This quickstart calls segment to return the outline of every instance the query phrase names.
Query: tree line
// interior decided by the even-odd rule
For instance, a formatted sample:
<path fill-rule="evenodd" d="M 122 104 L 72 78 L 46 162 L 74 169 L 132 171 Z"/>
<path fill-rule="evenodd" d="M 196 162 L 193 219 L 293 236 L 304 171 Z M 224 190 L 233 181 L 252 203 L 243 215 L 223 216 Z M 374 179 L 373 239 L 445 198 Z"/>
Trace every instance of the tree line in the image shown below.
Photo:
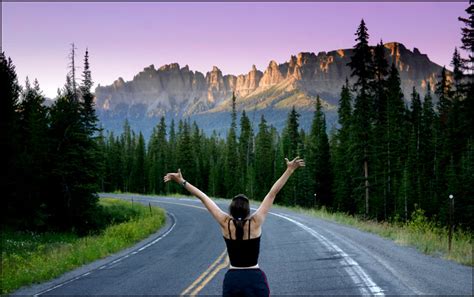
<path fill-rule="evenodd" d="M 66 77 L 66 83 L 51 107 L 46 107 L 38 82 L 26 82 L 24 89 L 19 86 L 13 62 L 2 52 L 0 57 L 1 95 L 1 142 L 6 175 L 1 181 L 4 204 L 2 211 L 2 225 L 30 229 L 63 229 L 87 232 L 100 224 L 101 216 L 97 191 L 116 191 L 161 194 L 184 192 L 177 184 L 163 184 L 163 175 L 180 168 L 187 180 L 212 196 L 230 198 L 241 192 L 256 200 L 261 200 L 285 168 L 284 158 L 303 157 L 307 166 L 294 174 L 280 193 L 277 201 L 281 204 L 306 207 L 321 207 L 383 221 L 407 221 L 415 209 L 420 209 L 434 221 L 444 224 L 448 221 L 448 194 L 455 197 L 455 223 L 467 229 L 473 227 L 474 151 L 474 99 L 473 6 L 471 1 L 467 11 L 469 18 L 460 18 L 465 26 L 462 30 L 462 48 L 469 56 L 464 59 L 456 48 L 452 60 L 453 72 L 442 69 L 436 86 L 426 86 L 426 93 L 422 95 L 414 88 L 410 100 L 405 100 L 400 85 L 400 76 L 395 62 L 389 65 L 382 42 L 369 47 L 369 34 L 363 19 L 356 33 L 356 42 L 349 65 L 353 83 L 346 82 L 341 89 L 338 113 L 339 126 L 328 135 L 324 111 L 319 96 L 315 101 L 315 109 L 310 130 L 306 131 L 299 126 L 299 114 L 294 107 L 289 113 L 284 129 L 279 133 L 262 115 L 256 127 L 244 110 L 237 115 L 235 95 L 232 99 L 231 125 L 225 139 L 214 133 L 208 136 L 189 118 L 167 124 L 162 117 L 147 142 L 141 133 L 135 133 L 125 121 L 123 134 L 106 133 L 97 128 L 97 118 L 94 111 L 91 75 L 88 52 L 85 56 L 81 83 L 77 87 L 74 58 L 74 45 L 71 52 L 71 70 Z"/>
<path fill-rule="evenodd" d="M 452 73 L 443 68 L 433 92 L 429 83 L 422 97 L 414 87 L 410 99 L 405 101 L 396 61 L 389 65 L 382 41 L 374 47 L 369 46 L 369 34 L 363 19 L 356 33 L 356 44 L 349 64 L 354 83 L 342 86 L 338 108 L 339 127 L 328 136 L 324 112 L 319 97 L 315 100 L 315 111 L 309 132 L 299 128 L 299 113 L 293 108 L 288 114 L 286 125 L 281 134 L 262 117 L 255 128 L 244 109 L 238 118 L 236 110 L 236 97 L 232 98 L 231 126 L 224 140 L 214 133 L 207 137 L 196 124 L 188 119 L 167 123 L 161 118 L 147 143 L 140 132 L 137 136 L 126 121 L 123 134 L 102 136 L 101 149 L 105 157 L 105 170 L 101 180 L 102 190 L 160 194 L 186 193 L 176 185 L 162 183 L 164 174 L 180 168 L 187 180 L 212 196 L 230 198 L 239 193 L 244 193 L 256 200 L 262 200 L 273 183 L 284 170 L 284 158 L 299 156 L 305 159 L 307 166 L 292 177 L 279 195 L 278 204 L 307 207 L 321 207 L 378 220 L 407 221 L 415 209 L 422 209 L 429 218 L 443 224 L 447 224 L 449 195 L 455 195 L 455 222 L 466 228 L 472 227 L 474 176 L 472 48 L 472 34 L 468 31 L 462 47 L 470 53 L 470 60 L 461 59 L 458 49 L 453 53 Z M 467 27 L 473 24 L 465 21 Z M 472 14 L 472 4 L 468 10 Z"/>
<path fill-rule="evenodd" d="M 99 178 L 102 164 L 97 136 L 98 128 L 91 89 L 93 84 L 89 62 L 89 52 L 85 52 L 81 84 L 76 84 L 75 48 L 73 44 L 70 56 L 70 71 L 67 75 L 64 87 L 60 90 L 52 107 L 45 107 L 45 98 L 41 91 L 37 79 L 32 84 L 27 77 L 24 88 L 20 87 L 13 62 L 3 51 L 0 55 L 0 78 L 2 82 L 1 95 L 1 146 L 5 149 L 1 159 L 6 171 L 1 181 L 3 202 L 1 219 L 3 227 L 16 229 L 73 231 L 79 233 L 85 233 L 95 229 L 100 225 L 100 208 L 97 203 L 99 186 L 97 182 Z"/>

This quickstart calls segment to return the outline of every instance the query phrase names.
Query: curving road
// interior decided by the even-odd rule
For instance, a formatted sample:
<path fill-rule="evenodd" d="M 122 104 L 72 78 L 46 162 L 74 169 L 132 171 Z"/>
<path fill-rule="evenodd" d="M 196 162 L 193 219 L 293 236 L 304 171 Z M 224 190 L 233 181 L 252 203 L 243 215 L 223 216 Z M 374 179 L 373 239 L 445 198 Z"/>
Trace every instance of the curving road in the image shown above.
<path fill-rule="evenodd" d="M 342 225 L 274 208 L 264 224 L 259 265 L 267 274 L 272 295 L 467 295 L 472 296 L 472 268 L 422 254 L 411 248 L 398 246 L 389 240 Z M 197 199 L 182 199 L 133 195 L 118 195 L 106 194 L 104 196 L 122 198 L 159 206 L 167 210 L 168 216 L 167 225 L 156 234 L 135 246 L 110 257 L 85 266 L 52 281 L 19 290 L 13 294 L 23 295 L 220 295 L 224 276 L 228 262 L 224 243 L 218 226 Z M 227 208 L 228 202 L 217 201 L 223 209 Z"/>

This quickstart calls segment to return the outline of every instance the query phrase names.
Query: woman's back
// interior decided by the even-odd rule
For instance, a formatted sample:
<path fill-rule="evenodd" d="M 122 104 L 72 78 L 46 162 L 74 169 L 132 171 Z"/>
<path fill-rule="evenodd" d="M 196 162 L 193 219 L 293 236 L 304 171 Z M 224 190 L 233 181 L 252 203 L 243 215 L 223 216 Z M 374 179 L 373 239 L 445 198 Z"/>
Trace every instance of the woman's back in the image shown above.
<path fill-rule="evenodd" d="M 227 236 L 223 233 L 226 244 L 230 261 L 232 267 L 239 268 L 258 267 L 258 260 L 259 254 L 261 233 L 256 236 L 260 229 L 259 227 L 252 230 L 252 218 L 239 222 L 234 219 L 229 218 L 227 232 Z M 238 225 L 241 225 L 244 232 L 242 237 L 238 238 L 237 233 Z"/>
<path fill-rule="evenodd" d="M 261 236 L 261 227 L 259 223 L 251 216 L 251 217 L 242 221 L 243 233 L 243 240 L 253 239 Z M 236 220 L 229 216 L 225 224 L 224 223 L 225 228 L 222 228 L 222 232 L 223 236 L 227 239 L 233 239 L 233 240 L 237 239 L 237 226 Z"/>

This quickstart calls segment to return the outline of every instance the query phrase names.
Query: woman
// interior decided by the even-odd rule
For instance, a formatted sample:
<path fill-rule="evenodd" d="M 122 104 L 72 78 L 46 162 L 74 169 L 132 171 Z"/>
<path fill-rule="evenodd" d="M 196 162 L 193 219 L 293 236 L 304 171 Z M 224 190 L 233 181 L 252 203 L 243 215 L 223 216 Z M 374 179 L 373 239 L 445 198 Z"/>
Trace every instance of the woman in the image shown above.
<path fill-rule="evenodd" d="M 270 292 L 265 274 L 258 266 L 258 261 L 261 233 L 261 227 L 273 203 L 276 196 L 281 189 L 295 170 L 300 167 L 305 166 L 303 159 L 297 157 L 291 162 L 285 158 L 287 169 L 272 187 L 256 211 L 250 216 L 250 206 L 248 198 L 244 195 L 240 194 L 234 197 L 229 207 L 229 211 L 230 215 L 221 210 L 213 200 L 200 190 L 186 181 L 182 176 L 180 169 L 175 173 L 168 173 L 164 178 L 164 182 L 174 181 L 180 184 L 192 194 L 201 200 L 204 205 L 219 224 L 227 247 L 228 254 L 230 261 L 230 267 L 225 276 L 223 287 L 223 296 L 269 296 Z"/>

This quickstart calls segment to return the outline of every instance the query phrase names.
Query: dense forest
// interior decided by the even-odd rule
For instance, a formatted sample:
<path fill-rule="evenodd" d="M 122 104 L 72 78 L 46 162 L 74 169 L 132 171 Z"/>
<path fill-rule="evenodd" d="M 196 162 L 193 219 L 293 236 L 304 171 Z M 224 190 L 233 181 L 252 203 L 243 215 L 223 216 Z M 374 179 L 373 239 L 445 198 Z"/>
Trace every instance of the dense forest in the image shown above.
<path fill-rule="evenodd" d="M 71 230 L 81 234 L 96 229 L 101 223 L 100 208 L 98 204 L 98 197 L 96 193 L 99 189 L 97 182 L 100 176 L 102 163 L 97 138 L 97 123 L 91 90 L 92 83 L 88 52 L 85 53 L 82 77 L 82 82 L 77 86 L 76 81 L 75 48 L 73 44 L 70 57 L 70 71 L 66 77 L 66 82 L 62 90 L 58 90 L 58 95 L 53 105 L 49 108 L 44 105 L 45 98 L 36 80 L 31 84 L 27 78 L 24 88 L 19 86 L 13 62 L 2 52 L 0 58 L 0 74 L 2 83 L 1 94 L 1 144 L 4 149 L 2 156 L 6 172 L 1 181 L 2 197 L 2 226 L 17 229 L 42 230 Z"/>
<path fill-rule="evenodd" d="M 284 169 L 284 158 L 303 157 L 307 163 L 306 168 L 295 173 L 278 197 L 277 203 L 307 207 L 321 207 L 383 221 L 407 221 L 416 209 L 422 210 L 426 216 L 439 223 L 447 224 L 449 212 L 449 194 L 455 195 L 455 223 L 469 229 L 473 223 L 474 158 L 473 128 L 474 102 L 472 72 L 472 31 L 465 30 L 464 49 L 470 53 L 470 60 L 462 59 L 456 48 L 452 60 L 452 73 L 443 68 L 433 93 L 429 84 L 423 97 L 414 87 L 410 100 L 404 100 L 400 85 L 400 79 L 396 64 L 388 65 L 382 41 L 375 47 L 369 46 L 369 34 L 363 20 L 357 30 L 354 52 L 349 65 L 356 80 L 354 85 L 345 84 L 341 89 L 338 114 L 339 128 L 327 135 L 325 116 L 319 97 L 315 103 L 315 110 L 310 131 L 305 131 L 299 127 L 299 114 L 294 108 L 289 112 L 285 127 L 281 133 L 267 123 L 263 115 L 255 128 L 244 110 L 239 117 L 234 107 L 237 98 L 233 97 L 232 123 L 225 140 L 215 134 L 208 136 L 195 124 L 186 119 L 166 125 L 164 117 L 154 128 L 151 138 L 146 142 L 141 133 L 135 134 L 126 121 L 122 135 L 102 135 L 100 145 L 105 162 L 101 183 L 102 190 L 160 194 L 186 192 L 175 185 L 165 185 L 161 180 L 166 173 L 180 168 L 185 178 L 211 196 L 229 198 L 241 192 L 256 200 L 261 200 Z M 466 20 L 466 26 L 472 26 L 472 20 Z"/>
<path fill-rule="evenodd" d="M 455 224 L 467 230 L 473 227 L 474 167 L 474 9 L 471 3 L 466 10 L 470 17 L 462 19 L 462 48 L 469 58 L 463 58 L 456 48 L 452 60 L 453 72 L 443 69 L 433 90 L 428 84 L 426 94 L 421 95 L 414 87 L 411 98 L 404 98 L 400 88 L 400 79 L 396 64 L 388 65 L 382 42 L 370 47 L 368 30 L 363 20 L 357 30 L 353 56 L 349 64 L 355 83 L 341 86 L 338 115 L 340 125 L 328 135 L 324 110 L 318 97 L 310 131 L 301 130 L 298 111 L 293 108 L 288 114 L 285 128 L 280 133 L 261 116 L 257 127 L 244 112 L 237 114 L 234 103 L 239 99 L 233 97 L 232 123 L 224 140 L 216 134 L 206 135 L 197 125 L 186 118 L 168 125 L 162 117 L 149 139 L 145 140 L 141 133 L 135 133 L 125 121 L 123 134 L 106 133 L 99 129 L 94 109 L 89 54 L 85 53 L 81 84 L 77 85 L 74 61 L 74 45 L 71 52 L 71 66 L 64 86 L 51 107 L 44 107 L 44 99 L 37 81 L 32 84 L 27 80 L 23 89 L 19 86 L 13 62 L 2 52 L 0 59 L 1 91 L 1 145 L 5 148 L 2 158 L 7 172 L 1 183 L 3 196 L 2 225 L 23 229 L 63 229 L 87 232 L 101 223 L 97 191 L 116 191 L 154 194 L 185 193 L 178 185 L 163 183 L 163 175 L 180 168 L 185 178 L 211 196 L 229 198 L 243 192 L 252 199 L 261 200 L 285 168 L 284 158 L 303 157 L 307 166 L 293 175 L 277 198 L 278 204 L 308 207 L 320 207 L 382 221 L 408 221 L 413 211 L 418 209 L 435 222 L 447 225 L 450 193 L 455 197 Z"/>

